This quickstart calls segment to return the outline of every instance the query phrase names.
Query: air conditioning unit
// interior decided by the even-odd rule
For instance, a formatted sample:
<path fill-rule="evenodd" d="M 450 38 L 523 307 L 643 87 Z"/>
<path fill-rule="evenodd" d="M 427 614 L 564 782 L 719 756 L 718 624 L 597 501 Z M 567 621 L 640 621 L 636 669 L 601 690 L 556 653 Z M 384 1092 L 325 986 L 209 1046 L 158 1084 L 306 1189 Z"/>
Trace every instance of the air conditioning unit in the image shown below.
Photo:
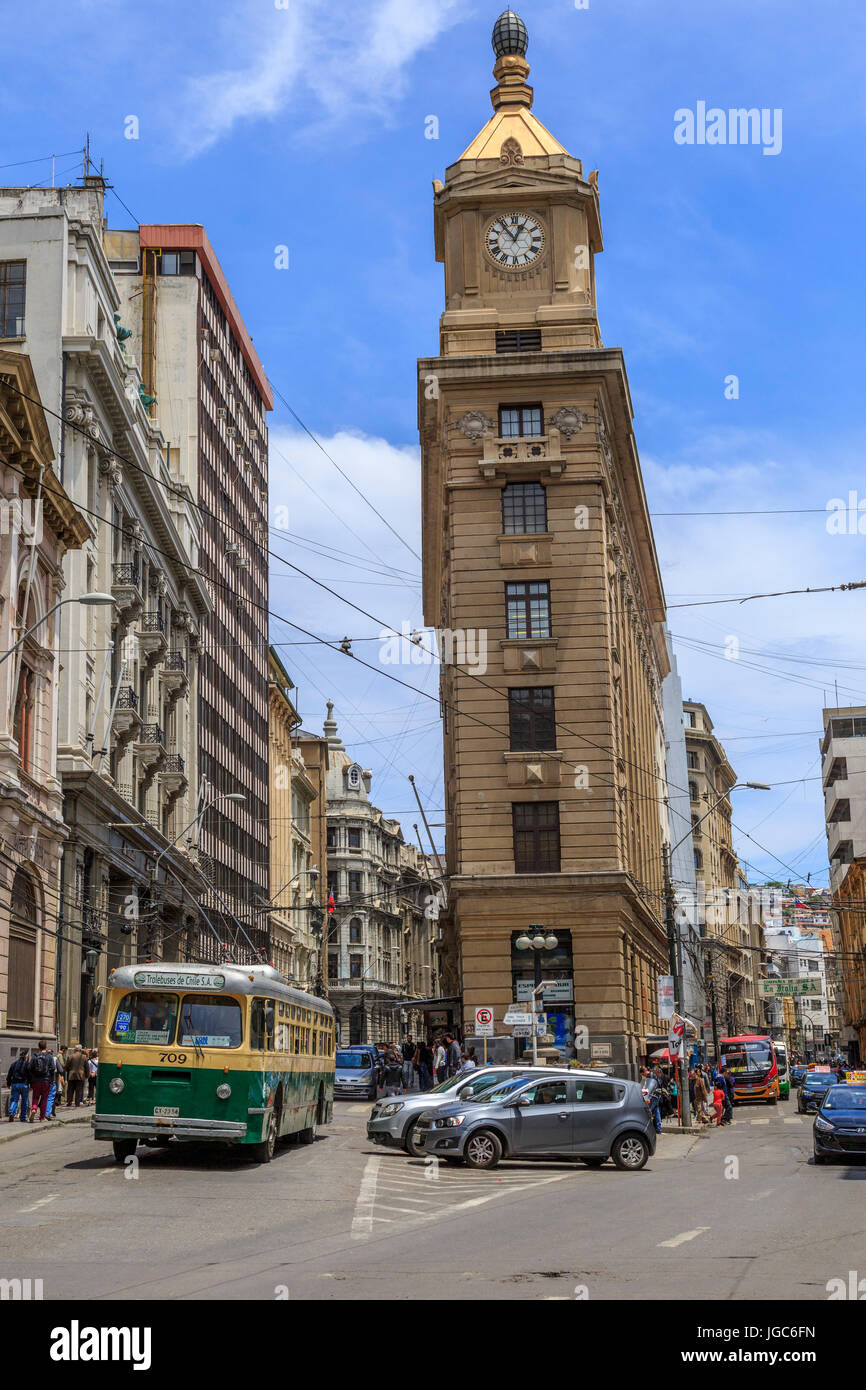
<path fill-rule="evenodd" d="M 224 420 L 227 416 L 227 411 L 225 407 L 218 407 L 217 410 L 218 418 Z"/>
<path fill-rule="evenodd" d="M 221 351 L 218 349 L 211 349 L 210 356 L 210 360 L 215 363 L 221 361 Z"/>

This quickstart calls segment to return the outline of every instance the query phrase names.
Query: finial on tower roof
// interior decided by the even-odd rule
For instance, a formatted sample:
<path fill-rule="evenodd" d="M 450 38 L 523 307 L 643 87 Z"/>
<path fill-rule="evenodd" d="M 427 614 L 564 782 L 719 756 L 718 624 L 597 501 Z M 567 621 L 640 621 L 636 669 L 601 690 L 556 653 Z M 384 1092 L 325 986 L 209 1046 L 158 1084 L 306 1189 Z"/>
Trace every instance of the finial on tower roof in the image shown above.
<path fill-rule="evenodd" d="M 525 56 L 528 46 L 528 32 L 522 19 L 511 9 L 507 9 L 499 17 L 494 26 L 492 37 L 492 45 L 497 59 L 507 55 L 516 55 Z"/>
<path fill-rule="evenodd" d="M 508 9 L 501 14 L 495 23 L 492 35 L 492 45 L 497 60 L 493 71 L 499 85 L 490 93 L 494 109 L 523 106 L 532 108 L 533 92 L 526 82 L 530 70 L 525 56 L 529 42 L 527 29 L 521 18 L 512 10 Z"/>

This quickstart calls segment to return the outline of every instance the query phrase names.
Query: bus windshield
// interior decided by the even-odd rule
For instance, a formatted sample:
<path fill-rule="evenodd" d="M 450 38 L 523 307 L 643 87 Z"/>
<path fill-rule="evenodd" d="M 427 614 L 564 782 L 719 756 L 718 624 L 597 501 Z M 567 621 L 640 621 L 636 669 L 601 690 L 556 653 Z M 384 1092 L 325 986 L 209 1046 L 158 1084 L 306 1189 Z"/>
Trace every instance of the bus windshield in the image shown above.
<path fill-rule="evenodd" d="M 774 1055 L 769 1039 L 755 1039 L 749 1040 L 733 1039 L 720 1041 L 720 1051 L 722 1063 L 727 1066 L 734 1077 L 750 1074 L 764 1076 L 771 1070 L 774 1062 Z"/>
<path fill-rule="evenodd" d="M 237 1048 L 242 1042 L 242 1020 L 240 1004 L 237 1000 L 218 995 L 186 995 L 183 1000 L 180 1012 L 181 1028 L 180 1045 L 216 1048 Z"/>
<path fill-rule="evenodd" d="M 118 1043 L 145 1044 L 168 1044 L 173 1040 L 178 1009 L 178 997 L 173 994 L 150 992 L 128 993 L 119 1003 L 110 1034 L 111 1040 Z"/>

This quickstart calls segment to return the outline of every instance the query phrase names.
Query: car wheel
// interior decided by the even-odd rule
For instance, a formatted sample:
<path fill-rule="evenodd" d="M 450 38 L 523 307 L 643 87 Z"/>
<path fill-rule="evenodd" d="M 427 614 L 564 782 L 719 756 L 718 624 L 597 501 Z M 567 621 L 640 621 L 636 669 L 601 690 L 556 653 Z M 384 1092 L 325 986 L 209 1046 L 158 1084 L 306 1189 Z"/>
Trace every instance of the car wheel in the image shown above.
<path fill-rule="evenodd" d="M 464 1147 L 463 1160 L 466 1166 L 476 1169 L 494 1169 L 498 1164 L 502 1155 L 502 1145 L 496 1134 L 490 1131 L 480 1130 L 470 1135 Z"/>
<path fill-rule="evenodd" d="M 605 1161 L 605 1157 L 583 1157 L 580 1161 L 586 1166 L 592 1168 L 600 1168 Z"/>
<path fill-rule="evenodd" d="M 265 1140 L 251 1146 L 251 1157 L 253 1162 L 265 1164 L 271 1162 L 275 1153 L 277 1134 L 277 1126 L 275 1114 L 271 1111 L 269 1116 L 267 1134 Z"/>
<path fill-rule="evenodd" d="M 137 1139 L 121 1139 L 113 1141 L 113 1153 L 115 1161 L 119 1164 L 125 1163 L 126 1158 L 134 1155 L 137 1145 Z"/>
<path fill-rule="evenodd" d="M 649 1147 L 644 1137 L 636 1133 L 628 1133 L 618 1137 L 613 1146 L 611 1156 L 617 1167 L 623 1170 L 638 1171 L 644 1167 L 649 1157 Z"/>
<path fill-rule="evenodd" d="M 426 1153 L 424 1146 L 418 1142 L 417 1135 L 417 1127 L 418 1123 L 417 1118 L 408 1125 L 403 1138 L 403 1148 L 411 1157 L 424 1157 Z"/>

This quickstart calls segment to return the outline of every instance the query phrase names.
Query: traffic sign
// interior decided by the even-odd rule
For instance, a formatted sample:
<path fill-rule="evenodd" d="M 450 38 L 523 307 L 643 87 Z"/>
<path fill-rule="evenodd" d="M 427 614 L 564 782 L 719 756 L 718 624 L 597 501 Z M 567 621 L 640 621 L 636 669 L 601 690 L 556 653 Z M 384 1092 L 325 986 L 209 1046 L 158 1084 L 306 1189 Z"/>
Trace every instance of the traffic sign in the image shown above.
<path fill-rule="evenodd" d="M 529 1023 L 525 1024 L 515 1025 L 512 1030 L 512 1036 L 516 1038 L 519 1037 L 530 1037 L 532 1032 L 531 1027 Z"/>
<path fill-rule="evenodd" d="M 494 1035 L 494 1014 L 492 1008 L 485 1006 L 476 1007 L 475 1014 L 475 1035 L 481 1037 L 488 1037 Z"/>
<path fill-rule="evenodd" d="M 503 1021 L 506 1026 L 525 1024 L 528 1026 L 531 1020 L 530 1013 L 519 1005 L 511 1005 L 507 1010 Z"/>

